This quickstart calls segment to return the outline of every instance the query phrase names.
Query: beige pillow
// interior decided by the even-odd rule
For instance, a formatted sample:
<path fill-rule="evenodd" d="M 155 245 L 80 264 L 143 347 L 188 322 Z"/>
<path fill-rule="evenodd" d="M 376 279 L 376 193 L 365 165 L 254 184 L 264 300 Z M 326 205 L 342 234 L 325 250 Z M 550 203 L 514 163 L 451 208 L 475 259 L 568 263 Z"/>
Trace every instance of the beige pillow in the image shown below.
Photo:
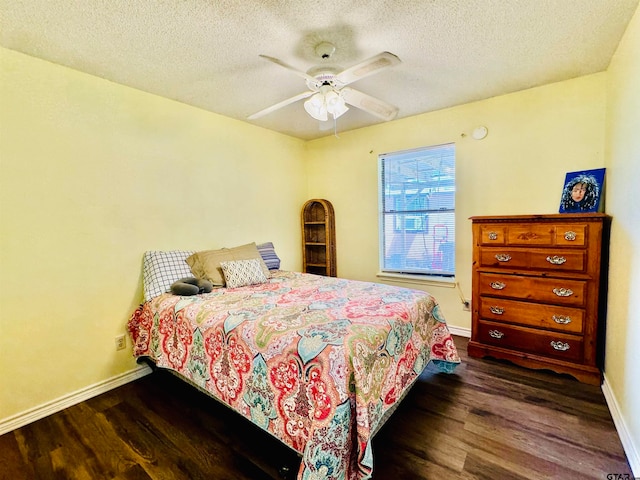
<path fill-rule="evenodd" d="M 188 257 L 186 261 L 190 267 L 192 273 L 195 277 L 208 280 L 215 286 L 225 286 L 225 278 L 220 263 L 227 261 L 254 259 L 259 259 L 263 271 L 266 277 L 270 278 L 270 273 L 259 252 L 255 243 L 252 243 L 232 248 L 226 248 L 215 250 L 200 251 Z"/>

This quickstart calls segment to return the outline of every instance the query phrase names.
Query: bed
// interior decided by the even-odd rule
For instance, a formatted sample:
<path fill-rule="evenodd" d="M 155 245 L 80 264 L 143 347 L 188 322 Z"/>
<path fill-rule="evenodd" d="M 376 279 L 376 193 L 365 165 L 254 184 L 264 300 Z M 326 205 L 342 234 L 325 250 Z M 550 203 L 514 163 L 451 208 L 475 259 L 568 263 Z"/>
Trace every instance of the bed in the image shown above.
<path fill-rule="evenodd" d="M 157 367 L 168 369 L 230 407 L 298 452 L 301 458 L 298 479 L 370 479 L 373 471 L 372 438 L 429 363 L 442 372 L 451 373 L 460 361 L 451 336 L 436 300 L 426 292 L 380 284 L 270 269 L 267 280 L 256 284 L 217 288 L 208 293 L 185 297 L 166 293 L 157 294 L 138 306 L 127 326 L 133 342 L 135 358 L 151 360 Z"/>

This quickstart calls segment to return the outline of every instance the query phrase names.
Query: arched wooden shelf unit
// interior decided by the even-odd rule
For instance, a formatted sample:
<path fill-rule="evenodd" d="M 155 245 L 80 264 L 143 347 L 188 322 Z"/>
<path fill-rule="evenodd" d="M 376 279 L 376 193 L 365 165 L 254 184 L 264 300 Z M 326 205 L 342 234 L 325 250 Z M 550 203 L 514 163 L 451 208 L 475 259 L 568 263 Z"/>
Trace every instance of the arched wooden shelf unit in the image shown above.
<path fill-rule="evenodd" d="M 320 199 L 313 199 L 306 202 L 302 210 L 303 267 L 303 272 L 334 277 L 337 275 L 336 258 L 335 221 L 334 208 L 328 200 Z"/>

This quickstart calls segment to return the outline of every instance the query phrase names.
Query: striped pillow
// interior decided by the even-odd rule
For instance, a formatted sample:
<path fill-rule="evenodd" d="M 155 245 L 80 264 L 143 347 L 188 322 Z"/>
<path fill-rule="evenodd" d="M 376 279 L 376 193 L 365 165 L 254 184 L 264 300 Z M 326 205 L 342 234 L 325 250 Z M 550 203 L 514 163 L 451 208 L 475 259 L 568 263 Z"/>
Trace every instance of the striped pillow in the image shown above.
<path fill-rule="evenodd" d="M 256 246 L 263 260 L 267 266 L 269 270 L 276 270 L 280 269 L 280 260 L 275 251 L 274 246 L 272 242 L 267 242 Z"/>

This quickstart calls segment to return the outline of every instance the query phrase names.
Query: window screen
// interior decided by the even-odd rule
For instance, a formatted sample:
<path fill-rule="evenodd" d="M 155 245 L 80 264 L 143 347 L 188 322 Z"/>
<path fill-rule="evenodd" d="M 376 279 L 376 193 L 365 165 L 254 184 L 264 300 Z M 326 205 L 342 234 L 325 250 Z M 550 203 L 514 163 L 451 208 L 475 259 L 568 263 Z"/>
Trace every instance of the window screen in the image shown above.
<path fill-rule="evenodd" d="M 380 247 L 381 271 L 388 272 L 452 276 L 455 272 L 455 144 L 448 144 L 379 155 L 380 195 Z"/>

